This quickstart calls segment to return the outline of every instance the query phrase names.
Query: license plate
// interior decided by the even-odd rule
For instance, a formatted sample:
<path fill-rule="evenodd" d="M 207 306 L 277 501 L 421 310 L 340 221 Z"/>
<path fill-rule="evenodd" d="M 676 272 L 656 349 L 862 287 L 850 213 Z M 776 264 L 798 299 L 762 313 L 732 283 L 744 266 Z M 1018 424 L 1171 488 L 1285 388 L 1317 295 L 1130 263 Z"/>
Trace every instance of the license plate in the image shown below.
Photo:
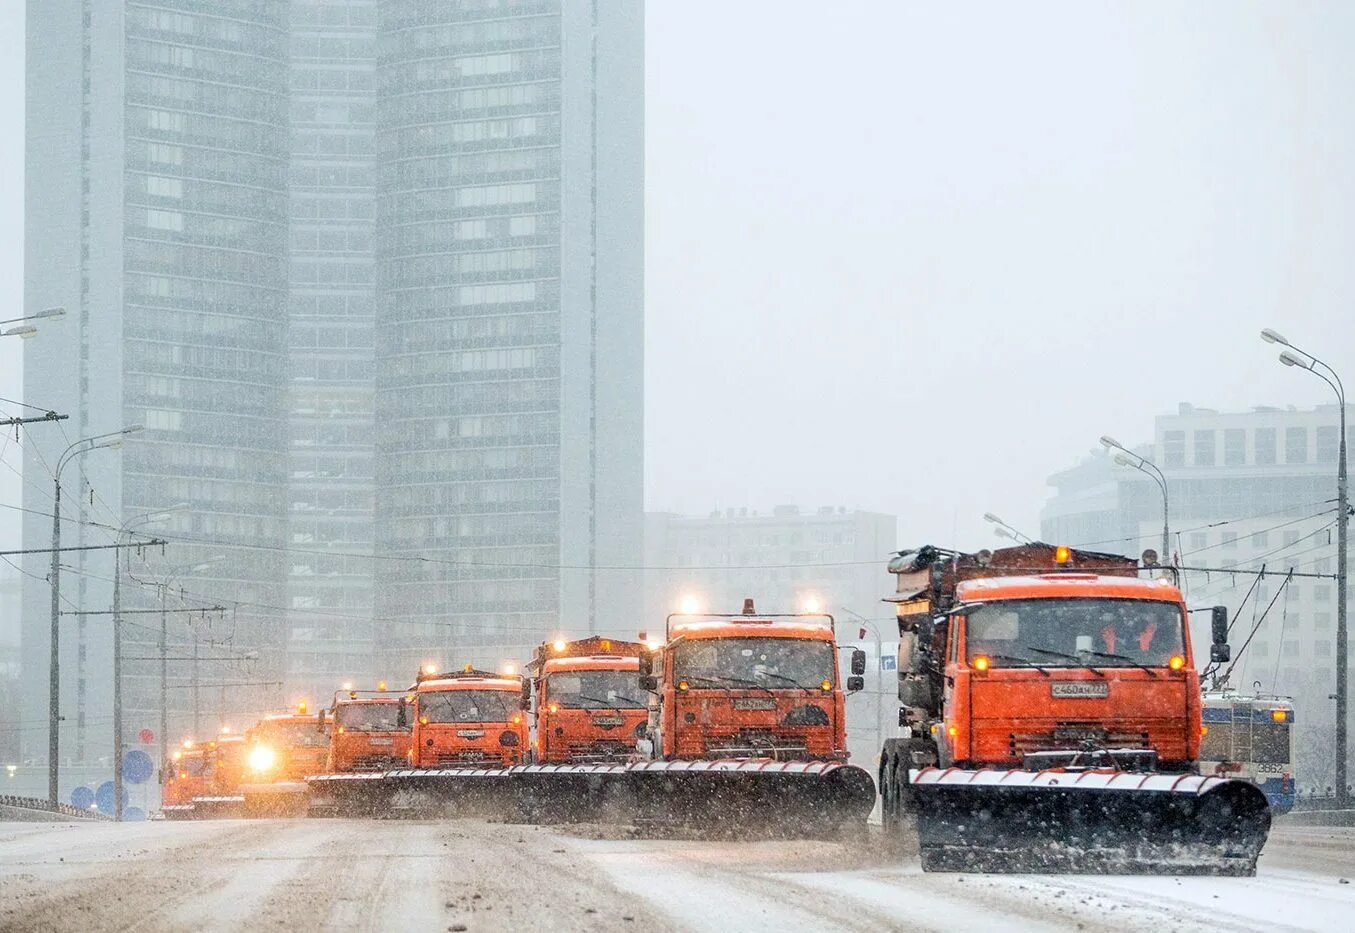
<path fill-rule="evenodd" d="M 1088 682 L 1055 682 L 1050 685 L 1051 696 L 1055 698 L 1104 698 L 1109 696 L 1109 684 L 1105 681 L 1090 681 Z"/>
<path fill-rule="evenodd" d="M 733 708 L 737 710 L 756 711 L 771 711 L 776 709 L 776 703 L 774 699 L 768 698 L 741 698 L 733 700 Z"/>
<path fill-rule="evenodd" d="M 370 740 L 370 744 L 374 746 L 389 746 L 393 745 L 393 739 L 389 738 L 374 738 Z"/>
<path fill-rule="evenodd" d="M 601 727 L 613 727 L 622 725 L 624 721 L 621 717 L 593 717 L 592 721 L 594 725 Z"/>
<path fill-rule="evenodd" d="M 483 738 L 486 733 L 482 730 L 458 730 L 457 735 L 462 738 L 474 739 Z"/>

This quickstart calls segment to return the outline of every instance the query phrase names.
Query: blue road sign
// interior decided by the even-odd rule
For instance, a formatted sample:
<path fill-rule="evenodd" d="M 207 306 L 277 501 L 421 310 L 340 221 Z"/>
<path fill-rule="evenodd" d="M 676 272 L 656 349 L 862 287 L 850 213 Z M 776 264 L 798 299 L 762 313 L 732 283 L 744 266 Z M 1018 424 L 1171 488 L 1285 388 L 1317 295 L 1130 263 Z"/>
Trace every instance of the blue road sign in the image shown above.
<path fill-rule="evenodd" d="M 139 749 L 135 749 L 126 753 L 124 757 L 122 772 L 124 779 L 131 784 L 140 784 L 145 782 L 152 776 L 154 769 L 153 762 L 147 753 Z"/>
<path fill-rule="evenodd" d="M 124 821 L 144 821 L 147 815 L 143 809 L 134 807 L 124 808 Z"/>
<path fill-rule="evenodd" d="M 897 670 L 897 655 L 881 655 L 880 660 L 880 669 L 883 671 L 890 671 Z"/>
<path fill-rule="evenodd" d="M 94 803 L 95 799 L 94 791 L 90 788 L 85 786 L 78 786 L 72 790 L 70 797 L 71 805 L 80 810 L 88 809 Z"/>
<path fill-rule="evenodd" d="M 94 794 L 94 802 L 100 812 L 110 815 L 114 813 L 114 786 L 112 781 L 104 781 L 96 790 Z M 128 795 L 124 787 L 123 794 L 123 806 L 126 807 Z"/>

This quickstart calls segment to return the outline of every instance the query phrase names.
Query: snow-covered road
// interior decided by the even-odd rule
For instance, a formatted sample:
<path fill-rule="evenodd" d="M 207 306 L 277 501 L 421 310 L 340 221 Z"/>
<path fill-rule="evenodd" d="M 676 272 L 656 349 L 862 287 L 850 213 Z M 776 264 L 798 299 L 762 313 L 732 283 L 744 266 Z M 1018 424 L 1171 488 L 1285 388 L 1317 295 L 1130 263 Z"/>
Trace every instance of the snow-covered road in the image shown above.
<path fill-rule="evenodd" d="M 0 930 L 207 930 L 282 928 L 289 930 L 769 930 L 805 929 L 1010 930 L 1347 930 L 1355 913 L 1355 878 L 1355 830 L 1281 827 L 1274 832 L 1255 879 L 939 875 L 922 874 L 913 857 L 883 854 L 873 836 L 858 846 L 816 842 L 726 842 L 587 838 L 589 834 L 467 821 L 299 821 L 108 824 L 0 824 Z"/>

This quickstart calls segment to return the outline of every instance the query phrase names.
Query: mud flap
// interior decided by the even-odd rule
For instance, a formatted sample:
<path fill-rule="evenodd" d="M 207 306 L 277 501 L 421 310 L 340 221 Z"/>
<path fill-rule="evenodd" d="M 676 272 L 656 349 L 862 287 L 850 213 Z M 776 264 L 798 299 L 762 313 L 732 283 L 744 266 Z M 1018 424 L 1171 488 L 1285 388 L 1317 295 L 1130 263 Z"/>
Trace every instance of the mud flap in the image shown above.
<path fill-rule="evenodd" d="M 875 785 L 869 774 L 858 767 L 830 762 L 780 762 L 764 759 L 734 759 L 728 760 L 651 762 L 629 766 L 626 776 L 634 803 L 634 822 L 683 826 L 713 833 L 763 833 L 779 837 L 796 836 L 820 837 L 864 826 L 875 803 Z"/>
<path fill-rule="evenodd" d="M 1263 792 L 1250 782 L 1195 775 L 1146 774 L 1097 769 L 1080 771 L 1005 771 L 926 768 L 909 772 L 911 791 L 915 793 L 921 861 L 924 871 L 1145 874 L 1253 875 L 1270 827 L 1271 814 Z"/>

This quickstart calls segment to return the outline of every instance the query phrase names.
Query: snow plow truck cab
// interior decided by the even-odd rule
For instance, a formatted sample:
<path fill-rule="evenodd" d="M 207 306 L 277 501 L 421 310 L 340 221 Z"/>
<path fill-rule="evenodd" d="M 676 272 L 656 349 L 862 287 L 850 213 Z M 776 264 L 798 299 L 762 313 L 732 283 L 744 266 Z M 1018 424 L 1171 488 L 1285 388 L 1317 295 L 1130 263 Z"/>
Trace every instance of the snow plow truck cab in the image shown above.
<path fill-rule="evenodd" d="M 308 712 L 307 703 L 300 703 L 293 712 L 269 715 L 246 732 L 245 772 L 240 790 L 244 799 L 244 809 L 247 816 L 305 815 L 308 792 L 305 777 L 324 772 L 330 744 L 327 727 Z"/>
<path fill-rule="evenodd" d="M 416 769 L 475 768 L 508 768 L 522 763 L 528 748 L 528 726 L 525 706 L 527 686 L 522 678 L 478 670 L 469 665 L 460 672 L 420 672 L 413 690 L 415 711 L 409 756 L 411 766 Z"/>
<path fill-rule="evenodd" d="M 636 741 L 644 734 L 648 718 L 648 695 L 639 685 L 639 656 L 649 650 L 645 644 L 597 636 L 573 641 L 558 640 L 540 645 L 529 667 L 533 689 L 532 705 L 534 726 L 533 761 L 543 764 L 625 762 L 636 755 Z"/>

